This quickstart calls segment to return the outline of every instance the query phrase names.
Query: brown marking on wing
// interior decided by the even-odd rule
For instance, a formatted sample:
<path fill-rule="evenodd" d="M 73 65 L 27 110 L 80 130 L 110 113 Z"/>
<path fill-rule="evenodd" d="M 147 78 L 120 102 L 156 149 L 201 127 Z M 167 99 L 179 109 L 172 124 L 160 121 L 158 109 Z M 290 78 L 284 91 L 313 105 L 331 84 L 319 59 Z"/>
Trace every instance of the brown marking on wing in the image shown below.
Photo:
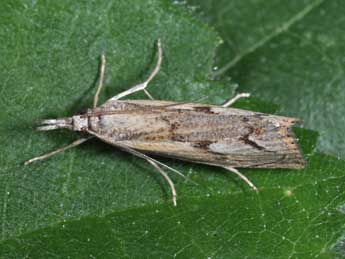
<path fill-rule="evenodd" d="M 254 132 L 255 134 L 260 135 L 256 133 L 258 133 L 262 132 L 262 129 L 259 128 L 255 128 L 251 126 L 248 126 L 247 128 L 249 132 L 243 136 L 239 138 L 242 141 L 246 144 L 251 146 L 256 149 L 261 150 L 265 150 L 265 147 L 263 147 L 259 145 L 254 141 L 250 140 L 249 138 Z"/>
<path fill-rule="evenodd" d="M 249 120 L 249 118 L 244 116 L 243 118 L 242 116 L 242 122 L 248 122 Z"/>
<path fill-rule="evenodd" d="M 194 142 L 192 145 L 193 147 L 202 149 L 208 151 L 209 151 L 209 146 L 214 143 L 214 141 L 204 140 L 202 141 Z"/>
<path fill-rule="evenodd" d="M 255 135 L 259 136 L 264 134 L 266 132 L 265 128 L 262 128 L 258 127 L 254 129 L 254 131 Z"/>
<path fill-rule="evenodd" d="M 182 125 L 178 122 L 174 122 L 170 124 L 170 132 L 174 132 Z"/>
<path fill-rule="evenodd" d="M 212 111 L 212 107 L 206 106 L 196 106 L 192 109 L 196 112 L 201 112 L 209 114 L 213 114 L 216 113 Z"/>
<path fill-rule="evenodd" d="M 176 132 L 179 128 L 181 125 L 181 123 L 177 121 L 173 121 L 169 116 L 160 116 L 155 119 L 156 122 L 163 121 L 165 122 L 166 126 L 158 129 L 153 132 L 147 132 L 143 138 L 144 140 L 153 141 L 171 140 L 180 141 L 184 141 L 185 137 L 183 136 L 177 135 Z"/>

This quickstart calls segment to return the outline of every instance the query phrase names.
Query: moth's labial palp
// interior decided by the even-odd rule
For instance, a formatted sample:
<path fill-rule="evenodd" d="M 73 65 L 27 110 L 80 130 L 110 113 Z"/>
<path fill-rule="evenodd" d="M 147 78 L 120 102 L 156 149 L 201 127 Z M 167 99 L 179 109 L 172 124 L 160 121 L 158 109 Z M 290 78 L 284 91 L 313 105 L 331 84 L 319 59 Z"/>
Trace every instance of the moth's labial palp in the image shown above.
<path fill-rule="evenodd" d="M 72 129 L 71 122 L 72 124 L 72 119 L 70 118 L 61 118 L 59 119 L 49 119 L 41 121 L 39 126 L 38 126 L 37 130 L 41 131 L 45 131 L 58 129 L 65 128 Z"/>

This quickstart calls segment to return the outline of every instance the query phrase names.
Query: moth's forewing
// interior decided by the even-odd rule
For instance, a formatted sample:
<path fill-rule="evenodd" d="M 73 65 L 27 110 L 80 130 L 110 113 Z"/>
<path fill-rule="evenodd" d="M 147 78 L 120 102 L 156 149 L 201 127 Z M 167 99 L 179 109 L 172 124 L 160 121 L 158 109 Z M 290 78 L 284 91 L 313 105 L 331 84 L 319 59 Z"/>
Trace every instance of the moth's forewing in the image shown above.
<path fill-rule="evenodd" d="M 111 144 L 121 143 L 137 150 L 148 153 L 201 163 L 221 166 L 225 165 L 233 167 L 282 168 L 302 168 L 305 164 L 291 129 L 292 125 L 296 123 L 296 119 L 259 113 L 244 110 L 190 103 L 179 104 L 174 102 L 143 100 L 135 101 L 110 101 L 98 108 L 93 109 L 89 117 L 89 132 L 104 141 Z"/>

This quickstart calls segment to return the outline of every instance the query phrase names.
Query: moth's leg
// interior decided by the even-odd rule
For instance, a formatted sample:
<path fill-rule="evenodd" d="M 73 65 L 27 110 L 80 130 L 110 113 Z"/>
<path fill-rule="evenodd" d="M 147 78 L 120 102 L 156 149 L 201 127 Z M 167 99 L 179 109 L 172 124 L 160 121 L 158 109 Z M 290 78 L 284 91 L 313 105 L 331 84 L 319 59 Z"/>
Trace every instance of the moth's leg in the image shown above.
<path fill-rule="evenodd" d="M 245 176 L 242 174 L 236 169 L 232 167 L 224 166 L 222 167 L 236 174 L 237 175 L 249 185 L 254 191 L 258 192 L 258 190 L 256 186 Z"/>
<path fill-rule="evenodd" d="M 162 170 L 158 164 L 162 165 L 171 169 L 171 168 L 156 160 L 148 156 L 129 147 L 125 145 L 118 143 L 117 142 L 116 146 L 125 151 L 129 153 L 144 159 L 148 162 L 154 167 L 156 168 L 159 173 L 163 176 L 168 183 L 172 192 L 173 202 L 174 206 L 178 205 L 177 204 L 176 200 L 177 198 L 177 193 L 173 182 L 167 174 Z"/>
<path fill-rule="evenodd" d="M 136 92 L 143 90 L 148 97 L 153 100 L 154 99 L 150 93 L 146 90 L 146 88 L 152 79 L 156 76 L 160 69 L 162 61 L 162 50 L 160 40 L 159 38 L 157 42 L 158 54 L 158 58 L 157 63 L 155 68 L 150 75 L 146 81 L 135 86 L 134 86 L 127 90 L 111 98 L 110 100 L 117 100 L 124 97 Z"/>
<path fill-rule="evenodd" d="M 154 97 L 147 91 L 149 90 L 143 89 L 144 93 L 150 98 L 148 99 L 154 100 Z"/>
<path fill-rule="evenodd" d="M 124 150 L 141 158 L 148 159 L 153 161 L 157 164 L 177 174 L 187 180 L 196 184 L 196 183 L 189 179 L 185 176 L 179 171 L 171 167 L 167 166 L 167 165 L 144 154 L 129 147 L 128 146 L 118 142 L 114 143 L 116 144 L 112 143 L 115 146 L 119 147 L 119 148 Z M 94 137 L 101 138 L 101 135 L 99 135 L 96 133 L 91 131 L 87 131 L 87 133 L 88 133 L 94 136 Z"/>
<path fill-rule="evenodd" d="M 242 98 L 246 98 L 250 97 L 250 93 L 242 93 L 238 94 L 234 97 L 227 101 L 221 106 L 224 107 L 228 107 L 230 106 L 237 101 L 237 100 Z"/>
<path fill-rule="evenodd" d="M 172 198 L 174 206 L 177 206 L 177 201 L 176 203 L 177 195 L 176 190 L 173 182 L 169 176 L 154 162 L 150 160 L 145 160 L 147 161 L 154 167 L 156 168 L 159 173 L 163 176 L 168 183 L 172 192 Z"/>
<path fill-rule="evenodd" d="M 90 137 L 86 138 L 82 138 L 75 141 L 69 145 L 58 149 L 49 153 L 36 157 L 33 158 L 25 162 L 24 164 L 27 165 L 35 161 L 41 160 L 45 159 L 54 155 L 62 152 L 66 150 L 77 146 L 92 138 L 93 137 Z"/>
<path fill-rule="evenodd" d="M 106 59 L 104 54 L 102 54 L 102 60 L 100 70 L 100 77 L 99 82 L 96 93 L 95 94 L 93 102 L 93 108 L 96 108 L 97 106 L 99 96 L 102 86 L 103 86 L 104 76 L 105 69 Z"/>

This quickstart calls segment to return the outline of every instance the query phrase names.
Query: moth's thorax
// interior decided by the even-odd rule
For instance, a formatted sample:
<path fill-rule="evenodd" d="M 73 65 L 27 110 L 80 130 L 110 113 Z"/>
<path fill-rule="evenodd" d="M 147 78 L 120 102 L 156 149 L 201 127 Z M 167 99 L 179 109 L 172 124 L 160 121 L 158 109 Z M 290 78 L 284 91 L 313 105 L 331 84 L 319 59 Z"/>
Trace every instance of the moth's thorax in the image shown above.
<path fill-rule="evenodd" d="M 73 130 L 76 131 L 83 131 L 87 129 L 88 129 L 88 116 L 82 115 L 76 115 L 72 117 L 72 122 Z"/>

